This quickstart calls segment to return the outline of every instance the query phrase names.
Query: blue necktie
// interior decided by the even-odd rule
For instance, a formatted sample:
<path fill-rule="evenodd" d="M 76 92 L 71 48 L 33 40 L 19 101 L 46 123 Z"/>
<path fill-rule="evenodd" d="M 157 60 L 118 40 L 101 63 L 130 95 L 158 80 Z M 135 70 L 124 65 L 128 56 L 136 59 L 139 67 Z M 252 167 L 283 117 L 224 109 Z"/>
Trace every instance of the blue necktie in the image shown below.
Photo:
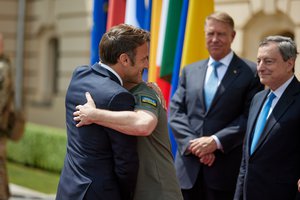
<path fill-rule="evenodd" d="M 254 131 L 251 147 L 250 151 L 251 155 L 253 153 L 258 141 L 261 136 L 266 123 L 268 114 L 272 104 L 273 99 L 277 96 L 275 94 L 271 92 L 269 96 L 260 113 L 256 123 L 255 132 Z"/>
<path fill-rule="evenodd" d="M 204 92 L 206 108 L 208 109 L 210 106 L 212 102 L 214 96 L 218 87 L 218 79 L 217 68 L 223 64 L 221 63 L 217 61 L 216 61 L 212 63 L 213 70 L 206 84 L 205 83 Z"/>

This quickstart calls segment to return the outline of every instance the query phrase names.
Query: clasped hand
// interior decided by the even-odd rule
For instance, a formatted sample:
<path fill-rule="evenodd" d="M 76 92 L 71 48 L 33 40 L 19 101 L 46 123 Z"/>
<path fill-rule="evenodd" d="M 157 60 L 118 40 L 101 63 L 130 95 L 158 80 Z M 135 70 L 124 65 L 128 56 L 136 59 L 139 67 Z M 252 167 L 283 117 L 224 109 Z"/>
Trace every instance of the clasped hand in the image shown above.
<path fill-rule="evenodd" d="M 217 149 L 217 145 L 215 141 L 212 137 L 203 137 L 195 139 L 194 139 L 190 141 L 189 151 L 196 156 L 200 158 L 200 162 L 206 165 L 211 166 L 213 163 L 215 159 L 214 151 Z"/>

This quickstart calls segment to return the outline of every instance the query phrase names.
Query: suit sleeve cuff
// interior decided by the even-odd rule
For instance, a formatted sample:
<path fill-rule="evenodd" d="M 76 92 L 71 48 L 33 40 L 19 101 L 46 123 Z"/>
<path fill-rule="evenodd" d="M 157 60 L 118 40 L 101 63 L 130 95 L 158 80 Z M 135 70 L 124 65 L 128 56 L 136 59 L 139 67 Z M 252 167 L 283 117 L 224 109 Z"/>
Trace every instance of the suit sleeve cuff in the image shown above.
<path fill-rule="evenodd" d="M 210 136 L 213 138 L 217 145 L 217 149 L 222 150 L 223 150 L 222 144 L 221 143 L 217 136 L 214 135 Z"/>

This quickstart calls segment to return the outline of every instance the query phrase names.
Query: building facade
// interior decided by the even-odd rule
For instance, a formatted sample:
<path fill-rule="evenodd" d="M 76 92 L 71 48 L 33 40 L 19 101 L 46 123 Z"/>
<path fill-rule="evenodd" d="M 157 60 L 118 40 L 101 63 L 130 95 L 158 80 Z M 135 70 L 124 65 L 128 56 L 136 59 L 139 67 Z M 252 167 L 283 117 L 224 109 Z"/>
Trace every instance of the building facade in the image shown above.
<path fill-rule="evenodd" d="M 23 96 L 23 100 L 27 115 L 27 120 L 30 122 L 64 128 L 65 126 L 65 107 L 64 100 L 66 91 L 73 71 L 75 67 L 80 65 L 89 64 L 90 60 L 90 35 L 92 24 L 92 12 L 93 0 L 0 0 L 0 30 L 3 34 L 5 39 L 5 51 L 11 58 L 13 63 L 16 68 L 21 67 L 23 75 L 21 80 L 16 83 L 21 85 Z M 227 12 L 235 19 L 235 28 L 237 32 L 235 40 L 233 44 L 233 50 L 240 56 L 256 61 L 256 56 L 258 44 L 261 39 L 268 35 L 278 34 L 292 37 L 300 47 L 300 0 L 215 0 L 215 10 Z M 24 38 L 22 62 L 20 66 L 15 66 L 18 62 L 18 33 L 23 24 L 24 30 Z M 300 72 L 300 57 L 297 62 L 296 70 L 296 74 L 299 78 Z M 18 14 L 23 8 L 25 14 L 23 19 Z"/>

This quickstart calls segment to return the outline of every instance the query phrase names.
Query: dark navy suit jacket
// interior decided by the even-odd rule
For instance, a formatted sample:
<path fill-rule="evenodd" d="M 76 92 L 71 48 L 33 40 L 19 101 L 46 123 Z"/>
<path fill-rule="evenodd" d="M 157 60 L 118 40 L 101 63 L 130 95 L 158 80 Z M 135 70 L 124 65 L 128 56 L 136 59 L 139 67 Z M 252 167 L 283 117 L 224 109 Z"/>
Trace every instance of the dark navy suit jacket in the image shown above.
<path fill-rule="evenodd" d="M 176 172 L 182 189 L 189 189 L 193 187 L 201 170 L 204 179 L 208 187 L 218 190 L 229 191 L 234 192 L 235 187 L 242 155 L 242 144 L 246 128 L 247 115 L 252 98 L 257 92 L 263 88 L 257 76 L 255 63 L 244 60 L 234 55 L 220 84 L 211 105 L 210 109 L 206 109 L 203 91 L 206 71 L 208 66 L 208 59 L 191 64 L 185 67 L 182 72 L 179 86 L 170 103 L 170 116 L 169 121 L 178 146 L 175 161 Z M 202 136 L 209 136 L 215 134 L 219 139 L 223 147 L 223 152 L 217 150 L 215 153 L 216 158 L 214 164 L 210 167 L 201 164 L 198 157 L 190 154 L 186 156 L 186 150 L 189 145 L 189 141 Z"/>
<path fill-rule="evenodd" d="M 284 92 L 271 113 L 261 137 L 252 155 L 249 154 L 253 132 L 261 108 L 270 90 L 265 90 L 257 94 L 253 99 L 250 109 L 242 161 L 234 200 L 299 200 L 300 196 L 297 190 L 297 182 L 300 177 L 300 84 L 295 77 Z"/>
<path fill-rule="evenodd" d="M 134 98 L 128 91 L 121 86 L 119 81 L 115 75 L 97 63 L 91 67 L 87 66 L 80 66 L 75 70 L 66 95 L 65 105 L 66 107 L 67 145 L 67 151 L 64 166 L 61 174 L 56 200 L 80 200 L 84 199 L 93 200 L 105 200 L 109 199 L 120 200 L 128 200 L 132 199 L 135 186 L 138 168 L 138 160 L 136 146 L 136 138 L 131 136 L 125 135 L 114 130 L 94 124 L 77 128 L 76 123 L 73 119 L 73 115 L 76 105 L 86 103 L 85 92 L 90 92 L 95 102 L 97 108 L 119 111 L 122 110 L 134 110 Z"/>

